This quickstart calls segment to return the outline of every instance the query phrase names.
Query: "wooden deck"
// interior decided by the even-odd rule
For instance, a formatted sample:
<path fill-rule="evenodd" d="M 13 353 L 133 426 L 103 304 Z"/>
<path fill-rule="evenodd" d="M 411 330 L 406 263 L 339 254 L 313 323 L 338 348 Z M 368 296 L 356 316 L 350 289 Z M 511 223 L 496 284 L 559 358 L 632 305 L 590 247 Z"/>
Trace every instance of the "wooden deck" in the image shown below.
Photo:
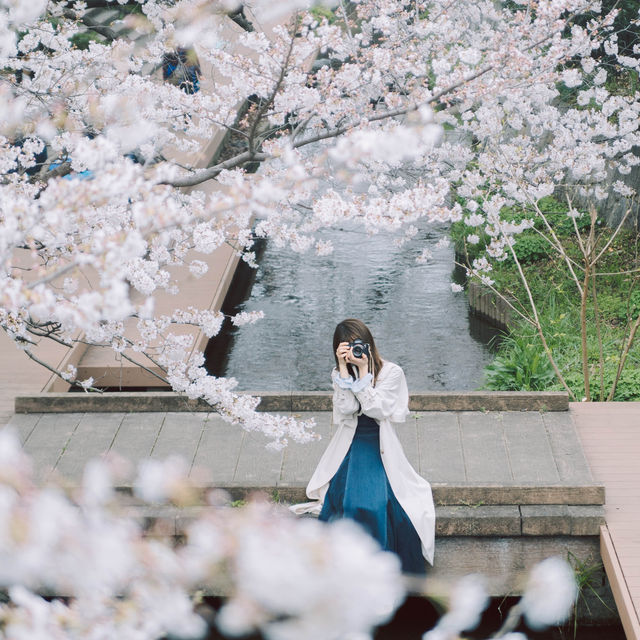
<path fill-rule="evenodd" d="M 606 493 L 605 517 L 606 522 L 601 531 L 601 554 L 612 589 L 624 629 L 628 640 L 640 640 L 640 403 L 571 403 L 570 410 L 595 480 L 604 484 Z"/>

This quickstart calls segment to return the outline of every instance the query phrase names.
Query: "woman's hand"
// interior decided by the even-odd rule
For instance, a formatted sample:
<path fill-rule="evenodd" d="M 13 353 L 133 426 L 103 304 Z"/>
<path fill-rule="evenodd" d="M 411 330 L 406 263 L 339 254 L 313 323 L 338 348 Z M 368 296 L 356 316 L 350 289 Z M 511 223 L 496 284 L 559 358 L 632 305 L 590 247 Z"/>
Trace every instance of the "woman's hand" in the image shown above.
<path fill-rule="evenodd" d="M 336 351 L 336 355 L 338 359 L 339 369 L 340 376 L 345 379 L 349 377 L 347 366 L 347 359 L 351 354 L 351 350 L 348 342 L 341 342 L 338 346 Z"/>

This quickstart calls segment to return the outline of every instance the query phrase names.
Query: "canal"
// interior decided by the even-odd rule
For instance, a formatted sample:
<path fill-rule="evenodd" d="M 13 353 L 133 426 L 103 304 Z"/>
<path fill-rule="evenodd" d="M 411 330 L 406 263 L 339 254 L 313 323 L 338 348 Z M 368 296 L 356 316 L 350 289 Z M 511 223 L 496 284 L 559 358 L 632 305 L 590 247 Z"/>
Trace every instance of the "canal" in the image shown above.
<path fill-rule="evenodd" d="M 206 355 L 210 374 L 237 377 L 240 390 L 263 391 L 321 391 L 329 389 L 329 372 L 333 365 L 332 336 L 336 323 L 348 317 L 361 318 L 371 329 L 382 356 L 403 366 L 411 392 L 434 390 L 472 390 L 481 386 L 484 366 L 491 360 L 490 341 L 497 331 L 471 315 L 464 294 L 451 292 L 451 282 L 456 276 L 452 246 L 443 246 L 437 242 L 447 235 L 447 226 L 425 224 L 411 240 L 401 247 L 394 243 L 398 236 L 388 232 L 371 235 L 356 225 L 321 232 L 319 239 L 332 241 L 335 250 L 330 255 L 298 254 L 262 240 L 258 246 L 258 270 L 249 269 L 242 263 L 225 302 L 224 313 L 262 310 L 266 317 L 254 324 L 236 328 L 227 321 L 221 334 L 210 342 Z M 416 261 L 426 247 L 433 255 L 426 264 Z"/>

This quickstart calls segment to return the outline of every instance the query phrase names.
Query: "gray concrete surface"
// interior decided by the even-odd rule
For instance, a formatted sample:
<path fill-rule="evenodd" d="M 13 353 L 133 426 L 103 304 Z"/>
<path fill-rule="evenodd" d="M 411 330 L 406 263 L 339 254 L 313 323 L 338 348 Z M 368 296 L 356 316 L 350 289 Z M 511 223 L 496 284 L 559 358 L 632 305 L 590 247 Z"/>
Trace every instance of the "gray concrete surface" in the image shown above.
<path fill-rule="evenodd" d="M 286 414 L 315 419 L 321 440 L 303 445 L 292 443 L 282 451 L 274 452 L 264 448 L 267 440 L 259 434 L 246 432 L 223 421 L 217 414 L 197 412 L 116 413 L 65 413 L 15 414 L 8 423 L 19 431 L 25 450 L 33 456 L 43 478 L 54 470 L 63 472 L 72 480 L 79 479 L 82 467 L 90 458 L 115 451 L 135 462 L 147 457 L 160 458 L 175 454 L 183 456 L 191 467 L 197 466 L 209 470 L 215 477 L 211 482 L 217 485 L 256 487 L 264 486 L 283 487 L 305 486 L 332 433 L 330 412 L 310 412 Z M 398 432 L 406 454 L 418 472 L 435 484 L 490 485 L 508 488 L 523 486 L 592 487 L 593 481 L 569 412 L 459 412 L 414 412 Z"/>
<path fill-rule="evenodd" d="M 415 411 L 397 432 L 410 462 L 432 485 L 436 509 L 436 562 L 430 574 L 436 579 L 451 580 L 473 571 L 485 574 L 492 595 L 517 594 L 528 569 L 547 555 L 572 556 L 589 565 L 599 561 L 599 532 L 603 519 L 604 487 L 593 480 L 569 411 L 458 411 Z M 176 454 L 183 456 L 204 490 L 211 487 L 223 488 L 236 500 L 261 490 L 270 500 L 286 503 L 305 501 L 304 488 L 332 434 L 331 413 L 324 411 L 294 413 L 301 418 L 314 417 L 322 439 L 307 445 L 291 444 L 279 453 L 265 449 L 266 438 L 225 423 L 218 415 L 201 411 L 161 412 L 109 412 L 95 413 L 15 413 L 9 424 L 17 430 L 25 451 L 32 456 L 38 477 L 45 480 L 63 475 L 67 487 L 80 482 L 84 465 L 91 458 L 114 452 L 134 462 Z M 126 510 L 153 535 L 181 536 L 202 510 L 216 508 L 204 505 L 188 507 L 140 504 L 126 483 L 122 488 Z M 592 604 L 591 618 L 606 621 L 616 610 L 603 574 L 600 598 Z"/>
<path fill-rule="evenodd" d="M 529 535 L 597 535 L 602 518 L 603 487 L 593 481 L 569 412 L 472 411 L 414 412 L 397 433 L 413 467 L 431 482 L 438 511 L 438 534 L 446 536 Z M 223 421 L 216 413 L 193 412 L 81 413 L 43 413 L 15 414 L 9 424 L 19 432 L 25 451 L 32 456 L 39 479 L 63 476 L 72 485 L 80 482 L 84 465 L 93 457 L 115 453 L 135 463 L 147 458 L 161 459 L 173 454 L 182 456 L 204 487 L 226 488 L 235 500 L 261 490 L 277 500 L 288 502 L 305 501 L 304 488 L 333 432 L 330 412 L 303 412 L 289 415 L 315 419 L 320 440 L 304 445 L 293 443 L 278 453 L 265 449 L 266 439 Z"/>

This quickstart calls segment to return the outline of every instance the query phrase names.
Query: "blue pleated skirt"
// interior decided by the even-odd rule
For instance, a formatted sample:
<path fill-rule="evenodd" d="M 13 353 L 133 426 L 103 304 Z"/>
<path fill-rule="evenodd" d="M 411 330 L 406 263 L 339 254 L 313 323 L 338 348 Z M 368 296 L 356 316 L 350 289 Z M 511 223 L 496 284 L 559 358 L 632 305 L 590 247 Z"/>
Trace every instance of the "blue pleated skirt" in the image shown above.
<path fill-rule="evenodd" d="M 358 522 L 379 542 L 383 549 L 396 553 L 401 560 L 403 572 L 423 576 L 426 572 L 419 535 L 392 491 L 381 459 L 379 425 L 375 420 L 365 415 L 360 415 L 352 443 L 338 471 L 332 479 L 323 504 L 319 519 L 328 522 L 341 518 L 349 518 Z"/>

